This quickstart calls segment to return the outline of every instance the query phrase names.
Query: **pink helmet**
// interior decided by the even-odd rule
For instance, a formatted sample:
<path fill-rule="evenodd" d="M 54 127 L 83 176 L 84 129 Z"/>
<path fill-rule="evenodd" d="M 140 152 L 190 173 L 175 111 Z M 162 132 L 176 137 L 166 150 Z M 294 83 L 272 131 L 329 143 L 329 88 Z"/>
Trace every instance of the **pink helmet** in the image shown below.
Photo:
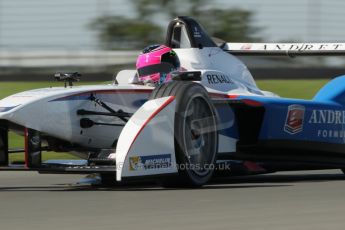
<path fill-rule="evenodd" d="M 180 65 L 180 62 L 175 52 L 171 48 L 164 45 L 152 45 L 145 48 L 142 52 L 137 59 L 136 65 L 138 76 L 140 81 L 146 82 L 151 82 L 156 85 L 158 85 L 170 79 L 171 78 L 170 73 L 174 71 L 179 69 Z"/>

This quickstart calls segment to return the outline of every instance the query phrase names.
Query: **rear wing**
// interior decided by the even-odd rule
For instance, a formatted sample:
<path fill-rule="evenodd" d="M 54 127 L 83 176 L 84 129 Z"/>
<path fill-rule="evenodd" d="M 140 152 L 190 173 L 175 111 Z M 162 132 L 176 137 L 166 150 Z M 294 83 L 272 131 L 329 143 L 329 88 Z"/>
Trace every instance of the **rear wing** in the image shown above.
<path fill-rule="evenodd" d="M 322 55 L 336 56 L 345 55 L 345 43 L 224 43 L 222 46 L 223 50 L 234 55 L 241 55 L 256 56 L 254 55 L 263 56 L 287 56 L 291 57 L 298 56 L 324 56 Z"/>

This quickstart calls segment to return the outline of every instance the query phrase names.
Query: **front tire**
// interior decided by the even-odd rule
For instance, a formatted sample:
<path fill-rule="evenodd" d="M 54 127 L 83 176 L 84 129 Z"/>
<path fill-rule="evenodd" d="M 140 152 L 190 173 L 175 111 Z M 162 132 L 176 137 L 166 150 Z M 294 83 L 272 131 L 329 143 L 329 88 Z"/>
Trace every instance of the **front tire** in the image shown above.
<path fill-rule="evenodd" d="M 177 81 L 173 81 L 164 84 L 158 87 L 153 91 L 150 99 L 154 99 L 169 96 L 174 96 L 176 101 L 174 134 L 175 144 L 175 151 L 178 170 L 178 177 L 166 178 L 162 181 L 164 186 L 174 187 L 187 186 L 197 187 L 203 185 L 209 181 L 213 175 L 218 147 L 218 143 L 217 122 L 215 110 L 206 90 L 202 85 L 193 82 Z"/>

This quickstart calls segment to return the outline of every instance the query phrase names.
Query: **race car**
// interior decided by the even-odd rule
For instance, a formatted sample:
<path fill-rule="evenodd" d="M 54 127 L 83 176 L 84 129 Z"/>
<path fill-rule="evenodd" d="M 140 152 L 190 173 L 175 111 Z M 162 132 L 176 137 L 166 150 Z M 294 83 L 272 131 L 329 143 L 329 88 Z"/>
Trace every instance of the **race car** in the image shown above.
<path fill-rule="evenodd" d="M 183 71 L 172 72 L 172 79 L 156 87 L 138 84 L 138 72 L 134 70 L 124 70 L 119 72 L 113 84 L 75 87 L 72 82 L 78 80 L 79 74 L 57 74 L 55 78 L 66 82 L 64 87 L 53 87 L 22 92 L 0 100 L 0 162 L 2 170 L 36 170 L 42 173 L 99 173 L 104 183 L 109 182 L 156 178 L 165 185 L 188 186 L 201 186 L 209 182 L 213 175 L 223 167 L 228 174 L 235 173 L 238 167 L 243 174 L 254 173 L 266 173 L 284 170 L 345 168 L 345 86 L 345 76 L 337 77 L 324 86 L 312 100 L 282 98 L 271 92 L 264 91 L 258 88 L 249 70 L 235 55 L 290 55 L 345 54 L 344 44 L 267 44 L 225 43 L 218 46 L 194 19 L 187 17 L 178 17 L 169 23 L 165 45 L 175 51 L 180 60 Z M 18 151 L 8 148 L 8 134 L 10 130 L 23 135 L 25 139 L 25 166 L 9 165 L 9 153 Z M 85 161 L 57 161 L 41 162 L 41 151 L 50 150 L 61 152 L 71 152 Z"/>

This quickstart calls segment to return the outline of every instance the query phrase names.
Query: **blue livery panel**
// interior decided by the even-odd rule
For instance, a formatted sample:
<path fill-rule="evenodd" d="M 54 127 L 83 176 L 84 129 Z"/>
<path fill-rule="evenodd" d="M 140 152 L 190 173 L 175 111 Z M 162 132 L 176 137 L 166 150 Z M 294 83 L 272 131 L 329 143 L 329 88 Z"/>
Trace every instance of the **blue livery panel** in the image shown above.
<path fill-rule="evenodd" d="M 345 76 L 340 76 L 336 78 L 335 78 L 322 87 L 316 95 L 314 96 L 313 101 L 323 102 L 330 103 L 334 102 L 343 105 L 345 105 Z"/>
<path fill-rule="evenodd" d="M 343 157 L 345 153 L 345 97 L 344 89 L 345 87 L 345 77 L 339 77 L 330 84 L 325 85 L 316 96 L 311 100 L 307 100 L 273 97 L 233 95 L 231 98 L 214 102 L 218 117 L 218 134 L 226 136 L 238 140 L 236 143 L 236 150 L 226 157 L 237 160 L 250 159 L 256 161 L 269 160 L 284 160 L 313 163 L 328 164 L 334 166 L 334 164 L 345 164 Z"/>
<path fill-rule="evenodd" d="M 320 104 L 300 101 L 294 101 L 289 101 L 275 102 L 265 104 L 265 114 L 259 138 L 261 140 L 265 139 L 292 140 L 308 141 L 325 142 L 339 144 L 345 144 L 345 109 L 341 106 Z"/>
<path fill-rule="evenodd" d="M 236 121 L 234 112 L 232 108 L 230 107 L 228 103 L 216 103 L 215 106 L 217 113 L 218 120 L 217 124 L 218 134 L 237 139 L 239 138 L 238 129 L 238 125 Z"/>

